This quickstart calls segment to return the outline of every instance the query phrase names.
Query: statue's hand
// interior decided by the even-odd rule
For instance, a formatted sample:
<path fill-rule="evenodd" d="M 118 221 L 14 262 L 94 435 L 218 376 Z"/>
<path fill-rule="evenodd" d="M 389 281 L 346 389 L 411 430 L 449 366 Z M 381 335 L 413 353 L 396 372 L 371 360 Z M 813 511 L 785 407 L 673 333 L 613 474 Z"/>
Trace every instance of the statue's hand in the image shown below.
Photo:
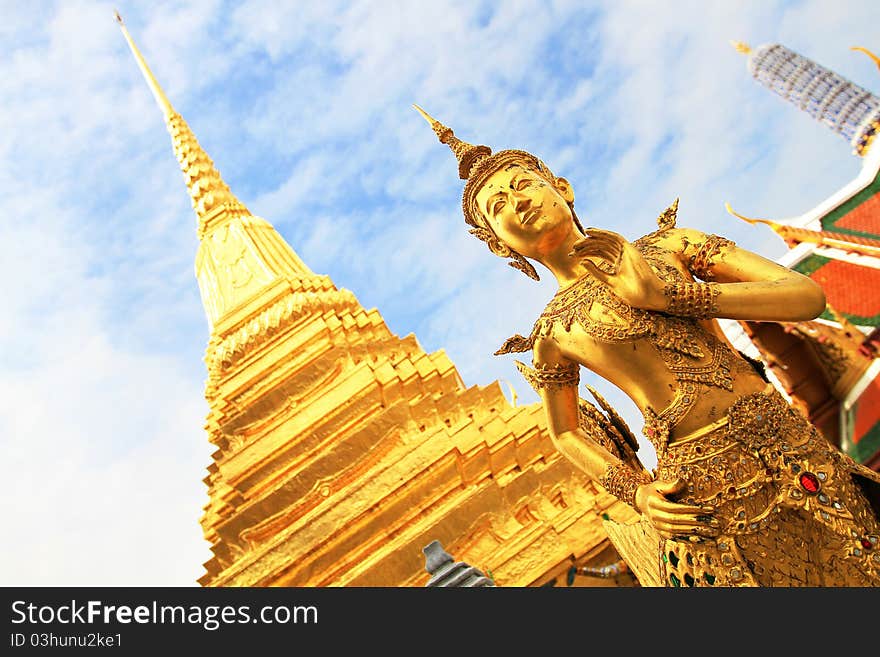
<path fill-rule="evenodd" d="M 663 293 L 664 283 L 654 271 L 639 251 L 624 237 L 612 231 L 589 228 L 585 231 L 586 237 L 575 243 L 569 255 L 576 258 L 599 280 L 610 288 L 614 293 L 631 306 L 648 310 L 665 310 L 667 302 Z"/>
<path fill-rule="evenodd" d="M 686 536 L 715 537 L 720 533 L 718 521 L 711 516 L 712 509 L 670 501 L 666 496 L 682 492 L 686 484 L 681 480 L 668 481 L 658 480 L 642 484 L 636 491 L 635 502 L 637 508 L 663 537 L 669 538 Z"/>

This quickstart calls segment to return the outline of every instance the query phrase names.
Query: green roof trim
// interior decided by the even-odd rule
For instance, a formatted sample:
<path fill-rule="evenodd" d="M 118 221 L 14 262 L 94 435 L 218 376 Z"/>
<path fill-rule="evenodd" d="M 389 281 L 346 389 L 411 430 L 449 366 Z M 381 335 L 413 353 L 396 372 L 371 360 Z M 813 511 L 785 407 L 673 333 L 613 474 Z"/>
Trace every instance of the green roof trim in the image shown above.
<path fill-rule="evenodd" d="M 880 238 L 879 234 L 836 227 L 836 222 L 860 205 L 875 195 L 880 193 L 880 171 L 873 181 L 865 188 L 832 210 L 820 219 L 823 230 L 857 236 L 872 238 Z"/>
<path fill-rule="evenodd" d="M 870 430 L 859 439 L 848 451 L 849 455 L 858 462 L 864 463 L 880 450 L 880 420 L 872 426 Z"/>
<path fill-rule="evenodd" d="M 792 266 L 792 269 L 806 276 L 811 276 L 816 271 L 830 261 L 831 259 L 814 253 L 799 261 L 799 262 Z"/>
<path fill-rule="evenodd" d="M 863 316 L 843 311 L 838 308 L 836 310 L 848 320 L 852 323 L 858 326 L 875 327 L 880 325 L 880 314 L 868 317 Z M 834 322 L 838 321 L 827 308 L 818 317 L 822 319 Z"/>

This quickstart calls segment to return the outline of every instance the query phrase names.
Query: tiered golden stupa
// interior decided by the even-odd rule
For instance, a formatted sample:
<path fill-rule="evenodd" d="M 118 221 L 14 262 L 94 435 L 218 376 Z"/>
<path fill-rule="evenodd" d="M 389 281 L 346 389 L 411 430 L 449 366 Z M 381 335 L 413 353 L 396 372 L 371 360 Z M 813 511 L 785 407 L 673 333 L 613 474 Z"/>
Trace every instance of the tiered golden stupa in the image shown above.
<path fill-rule="evenodd" d="M 634 519 L 634 513 L 571 466 L 552 446 L 540 405 L 511 406 L 497 384 L 467 387 L 443 351 L 426 354 L 412 335 L 402 338 L 390 333 L 377 310 L 365 310 L 350 291 L 337 288 L 329 278 L 312 272 L 268 222 L 255 216 L 232 194 L 180 115 L 171 106 L 117 14 L 124 35 L 162 111 L 198 218 L 197 278 L 211 330 L 207 351 L 208 438 L 216 447 L 206 480 L 210 499 L 201 522 L 214 554 L 198 583 L 207 586 L 422 586 L 429 580 L 422 549 L 436 539 L 454 556 L 488 572 L 499 586 L 553 585 L 561 575 L 564 583 L 583 585 L 633 585 L 633 578 L 572 577 L 576 574 L 614 572 L 619 559 L 603 528 L 603 513 L 623 523 Z"/>

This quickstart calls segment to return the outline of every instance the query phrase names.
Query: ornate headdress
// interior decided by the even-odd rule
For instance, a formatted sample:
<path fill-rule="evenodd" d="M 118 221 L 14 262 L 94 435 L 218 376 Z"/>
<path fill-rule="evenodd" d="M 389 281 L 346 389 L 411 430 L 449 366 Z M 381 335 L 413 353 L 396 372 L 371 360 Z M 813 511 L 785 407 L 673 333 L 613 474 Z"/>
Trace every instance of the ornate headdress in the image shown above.
<path fill-rule="evenodd" d="M 514 149 L 502 150 L 493 154 L 491 149 L 484 145 L 473 145 L 457 138 L 451 129 L 430 116 L 418 106 L 413 105 L 428 122 L 441 142 L 449 146 L 458 161 L 459 177 L 467 181 L 464 188 L 462 198 L 462 210 L 466 223 L 472 227 L 469 232 L 488 244 L 493 253 L 513 260 L 509 265 L 521 271 L 534 280 L 539 280 L 539 276 L 532 265 L 520 254 L 502 242 L 485 220 L 482 213 L 476 205 L 476 194 L 489 177 L 507 164 L 518 163 L 536 171 L 553 185 L 557 178 L 540 159 L 528 152 Z M 576 215 L 573 215 L 576 225 L 580 228 Z"/>

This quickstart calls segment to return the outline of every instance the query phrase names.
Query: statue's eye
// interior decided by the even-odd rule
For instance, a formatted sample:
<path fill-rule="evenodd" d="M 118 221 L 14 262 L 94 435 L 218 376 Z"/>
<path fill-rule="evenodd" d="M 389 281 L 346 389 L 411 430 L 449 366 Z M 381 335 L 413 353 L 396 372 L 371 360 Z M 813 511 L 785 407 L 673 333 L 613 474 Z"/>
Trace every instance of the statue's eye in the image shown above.
<path fill-rule="evenodd" d="M 499 199 L 493 203 L 491 210 L 493 214 L 497 214 L 505 205 L 505 200 Z"/>
<path fill-rule="evenodd" d="M 516 191 L 520 191 L 531 184 L 533 182 L 527 178 L 520 178 L 514 185 Z"/>

